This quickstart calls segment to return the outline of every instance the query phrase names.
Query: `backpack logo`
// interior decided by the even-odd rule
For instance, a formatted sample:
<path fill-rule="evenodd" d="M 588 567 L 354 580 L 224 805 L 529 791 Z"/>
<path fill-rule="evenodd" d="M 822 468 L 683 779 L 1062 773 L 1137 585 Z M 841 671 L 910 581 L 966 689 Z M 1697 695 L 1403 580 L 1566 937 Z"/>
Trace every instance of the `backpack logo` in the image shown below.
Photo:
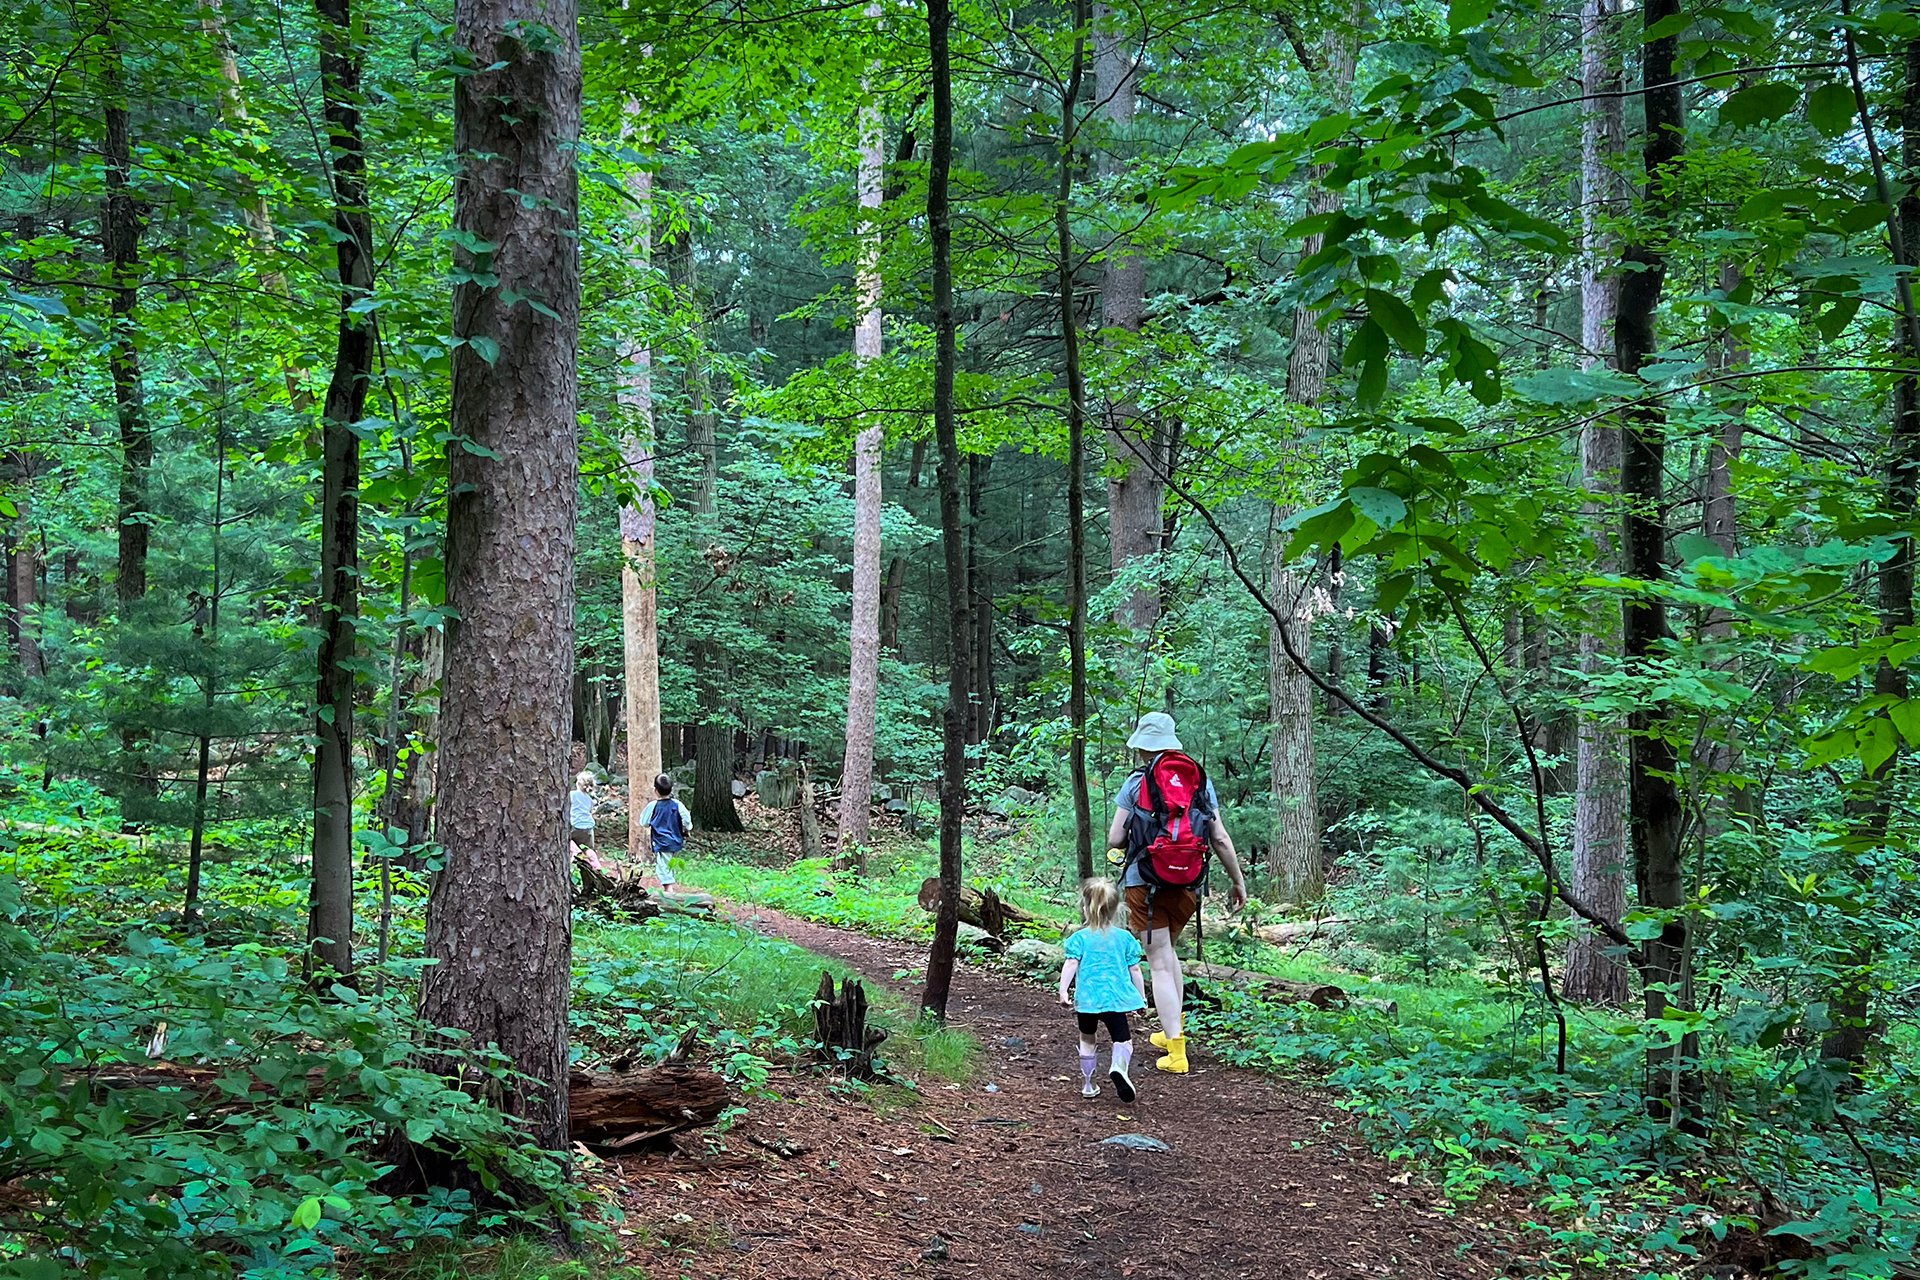
<path fill-rule="evenodd" d="M 678 802 L 670 798 L 655 802 L 648 826 L 652 834 L 652 847 L 655 852 L 677 853 L 683 851 L 685 833 Z"/>
<path fill-rule="evenodd" d="M 1149 887 L 1184 889 L 1196 888 L 1206 875 L 1209 849 L 1204 828 L 1208 820 L 1204 813 L 1196 814 L 1195 806 L 1203 802 L 1208 784 L 1203 767 L 1184 753 L 1170 750 L 1157 756 L 1142 776 L 1139 798 L 1145 803 L 1136 807 L 1131 844 L 1134 860 Z"/>

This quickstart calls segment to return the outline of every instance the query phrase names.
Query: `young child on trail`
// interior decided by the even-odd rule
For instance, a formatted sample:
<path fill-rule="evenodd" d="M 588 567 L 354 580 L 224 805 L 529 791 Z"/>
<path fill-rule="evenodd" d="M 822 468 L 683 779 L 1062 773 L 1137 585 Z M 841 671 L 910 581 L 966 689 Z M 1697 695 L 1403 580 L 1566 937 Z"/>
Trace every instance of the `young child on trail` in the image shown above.
<path fill-rule="evenodd" d="M 1111 1041 L 1109 1077 L 1121 1101 L 1131 1103 L 1137 1095 L 1129 1074 L 1132 1046 L 1128 1014 L 1145 1006 L 1145 987 L 1141 969 L 1142 949 L 1132 933 L 1116 926 L 1123 901 L 1119 887 L 1111 879 L 1093 878 L 1083 881 L 1079 896 L 1084 927 L 1068 937 L 1064 947 L 1066 957 L 1059 983 L 1059 1002 L 1075 1009 L 1079 1033 L 1079 1058 L 1083 1080 L 1082 1097 L 1093 1098 L 1100 1092 L 1093 1081 L 1097 1058 L 1096 1034 L 1104 1021 Z"/>
<path fill-rule="evenodd" d="M 656 798 L 646 805 L 640 816 L 642 826 L 648 830 L 660 889 L 664 892 L 673 888 L 676 883 L 670 860 L 684 849 L 685 837 L 692 825 L 692 815 L 685 805 L 673 797 L 674 781 L 667 773 L 657 775 L 654 784 Z"/>
<path fill-rule="evenodd" d="M 594 848 L 596 831 L 595 808 L 596 803 L 592 791 L 595 776 L 587 770 L 577 774 L 574 788 L 568 796 L 569 810 L 570 838 L 578 853 L 590 853 Z"/>

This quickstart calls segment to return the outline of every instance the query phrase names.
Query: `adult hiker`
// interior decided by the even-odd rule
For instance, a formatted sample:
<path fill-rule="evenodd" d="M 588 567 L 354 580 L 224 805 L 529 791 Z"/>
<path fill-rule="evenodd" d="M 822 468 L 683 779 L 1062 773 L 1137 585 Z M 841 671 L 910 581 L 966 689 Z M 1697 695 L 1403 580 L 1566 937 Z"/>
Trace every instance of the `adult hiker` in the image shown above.
<path fill-rule="evenodd" d="M 1124 852 L 1123 878 L 1130 930 L 1141 940 L 1150 969 L 1153 1003 L 1163 1029 L 1149 1039 L 1166 1053 L 1154 1063 L 1159 1070 L 1182 1075 L 1188 1071 L 1187 1043 L 1182 1022 L 1183 974 L 1174 944 L 1197 911 L 1210 852 L 1218 855 L 1230 878 L 1228 910 L 1237 910 L 1247 898 L 1244 874 L 1231 837 L 1220 817 L 1217 795 L 1203 768 L 1185 753 L 1171 716 L 1156 711 L 1142 716 L 1127 743 L 1139 764 L 1120 787 L 1107 845 Z"/>

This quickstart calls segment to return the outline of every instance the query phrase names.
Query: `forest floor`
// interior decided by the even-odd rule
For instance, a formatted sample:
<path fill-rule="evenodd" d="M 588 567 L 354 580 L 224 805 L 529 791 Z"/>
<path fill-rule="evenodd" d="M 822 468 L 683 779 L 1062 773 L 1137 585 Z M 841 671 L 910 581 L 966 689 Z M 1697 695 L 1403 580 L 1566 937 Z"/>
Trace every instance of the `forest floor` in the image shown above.
<path fill-rule="evenodd" d="M 1157 1073 L 1144 1027 L 1136 1027 L 1138 1101 L 1122 1106 L 1100 1074 L 1101 1098 L 1080 1098 L 1073 1019 L 1045 991 L 962 964 L 955 978 L 949 1021 L 970 1031 L 983 1047 L 980 1069 L 966 1085 L 927 1081 L 920 1096 L 862 1095 L 802 1069 L 768 1082 L 778 1098 L 752 1100 L 746 1115 L 713 1149 L 628 1158 L 601 1171 L 626 1204 L 628 1259 L 649 1275 L 746 1280 L 852 1280 L 898 1274 L 947 1278 L 1071 1276 L 1098 1280 L 1187 1276 L 1324 1280 L 1367 1275 L 1475 1280 L 1521 1272 L 1523 1251 L 1512 1226 L 1471 1220 L 1368 1153 L 1342 1114 L 1301 1084 L 1219 1065 L 1197 1050 L 1189 1076 Z M 836 959 L 912 1005 L 925 952 L 918 943 L 870 937 L 744 907 L 741 923 Z M 1169 1145 L 1168 1154 L 1100 1144 L 1120 1134 L 1146 1134 Z"/>

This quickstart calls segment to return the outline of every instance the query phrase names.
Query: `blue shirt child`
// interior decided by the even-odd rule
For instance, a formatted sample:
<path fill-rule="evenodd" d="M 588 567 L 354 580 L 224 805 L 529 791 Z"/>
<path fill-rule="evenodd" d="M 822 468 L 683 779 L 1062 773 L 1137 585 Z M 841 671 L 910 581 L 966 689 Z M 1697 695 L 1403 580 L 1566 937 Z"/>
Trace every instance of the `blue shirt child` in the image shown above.
<path fill-rule="evenodd" d="M 1075 978 L 1075 1011 L 1081 1013 L 1130 1012 L 1144 1008 L 1144 1002 L 1130 975 L 1131 968 L 1141 962 L 1143 954 L 1137 939 L 1124 928 L 1111 927 L 1103 929 L 1082 928 L 1068 938 L 1064 946 L 1065 957 L 1080 962 Z"/>

